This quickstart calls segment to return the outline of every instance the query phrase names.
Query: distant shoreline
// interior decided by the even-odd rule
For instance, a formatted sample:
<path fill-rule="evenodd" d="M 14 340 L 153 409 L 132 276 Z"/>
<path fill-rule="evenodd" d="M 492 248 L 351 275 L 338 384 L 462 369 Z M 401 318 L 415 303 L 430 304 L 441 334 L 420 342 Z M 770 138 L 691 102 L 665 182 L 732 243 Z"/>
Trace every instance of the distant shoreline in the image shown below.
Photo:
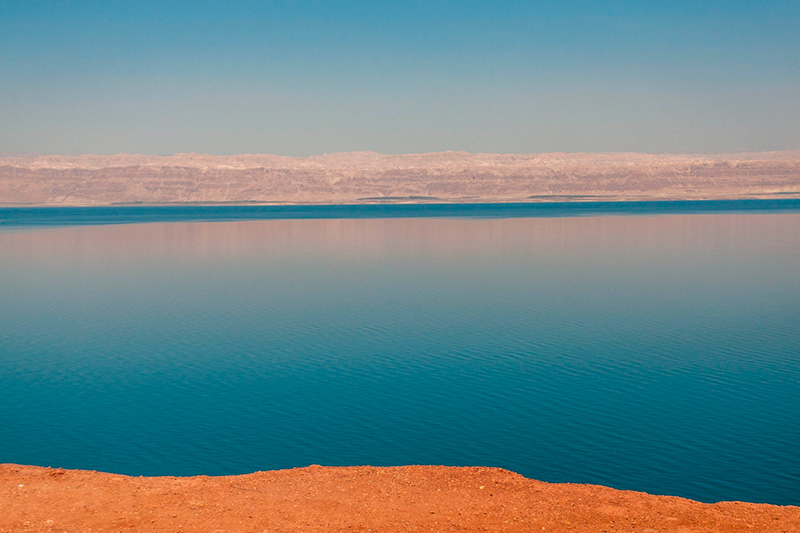
<path fill-rule="evenodd" d="M 171 156 L 148 156 L 144 155 L 7 157 L 0 159 L 0 206 L 170 205 L 318 205 L 541 202 L 564 201 L 581 202 L 599 199 L 610 201 L 705 200 L 726 199 L 800 197 L 800 150 L 791 151 L 735 154 L 705 154 L 563 153 L 537 154 L 474 154 L 463 152 L 387 155 L 370 152 L 341 153 L 302 158 L 252 154 L 220 156 L 197 154 L 178 154 Z"/>
<path fill-rule="evenodd" d="M 532 195 L 527 198 L 478 198 L 446 199 L 434 197 L 416 197 L 406 198 L 392 197 L 380 198 L 376 197 L 362 198 L 347 202 L 311 201 L 302 202 L 253 200 L 249 201 L 225 201 L 131 202 L 93 203 L 0 203 L 0 208 L 54 208 L 167 207 L 211 207 L 222 206 L 241 207 L 264 206 L 303 206 L 312 207 L 407 205 L 516 205 L 565 204 L 630 203 L 675 202 L 728 202 L 758 200 L 793 200 L 800 199 L 800 191 L 783 191 L 779 192 L 729 196 L 682 197 L 678 196 L 652 197 L 648 196 L 642 197 L 603 195 Z"/>

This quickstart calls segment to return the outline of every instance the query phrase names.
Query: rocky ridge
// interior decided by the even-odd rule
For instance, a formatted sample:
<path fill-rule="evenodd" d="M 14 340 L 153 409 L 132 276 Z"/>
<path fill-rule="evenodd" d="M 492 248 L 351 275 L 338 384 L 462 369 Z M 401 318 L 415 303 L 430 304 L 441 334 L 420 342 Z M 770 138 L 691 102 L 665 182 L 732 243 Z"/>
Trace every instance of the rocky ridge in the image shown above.
<path fill-rule="evenodd" d="M 411 202 L 507 202 L 565 200 L 632 200 L 800 197 L 800 150 L 759 153 L 696 155 L 613 153 L 481 154 L 450 152 L 422 154 L 383 155 L 372 152 L 339 153 L 300 158 L 252 154 L 225 156 L 180 153 L 172 156 L 114 155 L 0 157 L 0 205 L 77 205 L 223 203 L 275 203 L 306 204 Z"/>

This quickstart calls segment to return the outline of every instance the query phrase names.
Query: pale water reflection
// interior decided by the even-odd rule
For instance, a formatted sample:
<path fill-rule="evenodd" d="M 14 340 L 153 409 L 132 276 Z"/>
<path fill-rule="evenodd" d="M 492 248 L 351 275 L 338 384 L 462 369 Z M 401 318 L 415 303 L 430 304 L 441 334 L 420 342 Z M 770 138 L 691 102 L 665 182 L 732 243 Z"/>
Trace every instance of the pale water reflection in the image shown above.
<path fill-rule="evenodd" d="M 301 219 L 223 222 L 186 222 L 44 228 L 0 233 L 0 461 L 104 470 L 132 474 L 225 474 L 312 464 L 460 464 L 501 466 L 541 480 L 595 483 L 710 501 L 728 499 L 800 504 L 800 326 L 800 214 L 784 213 L 554 218 L 490 218 Z"/>

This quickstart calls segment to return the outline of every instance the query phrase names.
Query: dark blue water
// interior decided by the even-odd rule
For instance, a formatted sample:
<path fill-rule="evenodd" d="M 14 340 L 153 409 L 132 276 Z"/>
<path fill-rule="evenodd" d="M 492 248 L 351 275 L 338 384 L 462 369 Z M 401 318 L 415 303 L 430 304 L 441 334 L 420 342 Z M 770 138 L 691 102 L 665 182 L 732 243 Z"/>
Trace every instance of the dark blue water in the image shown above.
<path fill-rule="evenodd" d="M 496 205 L 489 217 L 319 218 L 38 227 L 0 232 L 0 461 L 147 475 L 229 474 L 314 464 L 429 464 L 501 466 L 546 481 L 591 483 L 710 501 L 729 499 L 800 505 L 800 212 L 734 213 L 607 216 L 504 218 Z M 112 208 L 101 217 L 117 217 Z"/>
<path fill-rule="evenodd" d="M 269 219 L 350 218 L 468 217 L 538 217 L 599 216 L 615 214 L 631 215 L 721 213 L 742 212 L 800 212 L 800 199 L 746 199 L 740 200 L 666 201 L 549 202 L 529 203 L 461 204 L 315 205 L 247 205 L 181 206 L 157 205 L 94 207 L 0 207 L 0 227 L 113 224 L 149 222 L 259 220 Z"/>

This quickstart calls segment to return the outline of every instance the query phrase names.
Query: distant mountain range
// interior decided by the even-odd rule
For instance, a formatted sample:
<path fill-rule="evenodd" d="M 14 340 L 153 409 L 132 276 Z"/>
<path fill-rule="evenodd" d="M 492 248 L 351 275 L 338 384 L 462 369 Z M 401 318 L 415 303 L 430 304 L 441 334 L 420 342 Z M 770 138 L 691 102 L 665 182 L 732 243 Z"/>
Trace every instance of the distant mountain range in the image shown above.
<path fill-rule="evenodd" d="M 119 155 L 41 156 L 8 155 L 0 158 L 0 205 L 75 205 L 221 203 L 277 203 L 300 204 L 565 201 L 754 198 L 800 198 L 800 150 L 756 153 L 720 154 L 559 153 L 537 154 L 476 154 L 461 152 L 391 155 L 368 152 L 337 153 L 303 158 L 269 155 L 218 156 L 197 154 L 178 154 L 170 156 Z"/>

